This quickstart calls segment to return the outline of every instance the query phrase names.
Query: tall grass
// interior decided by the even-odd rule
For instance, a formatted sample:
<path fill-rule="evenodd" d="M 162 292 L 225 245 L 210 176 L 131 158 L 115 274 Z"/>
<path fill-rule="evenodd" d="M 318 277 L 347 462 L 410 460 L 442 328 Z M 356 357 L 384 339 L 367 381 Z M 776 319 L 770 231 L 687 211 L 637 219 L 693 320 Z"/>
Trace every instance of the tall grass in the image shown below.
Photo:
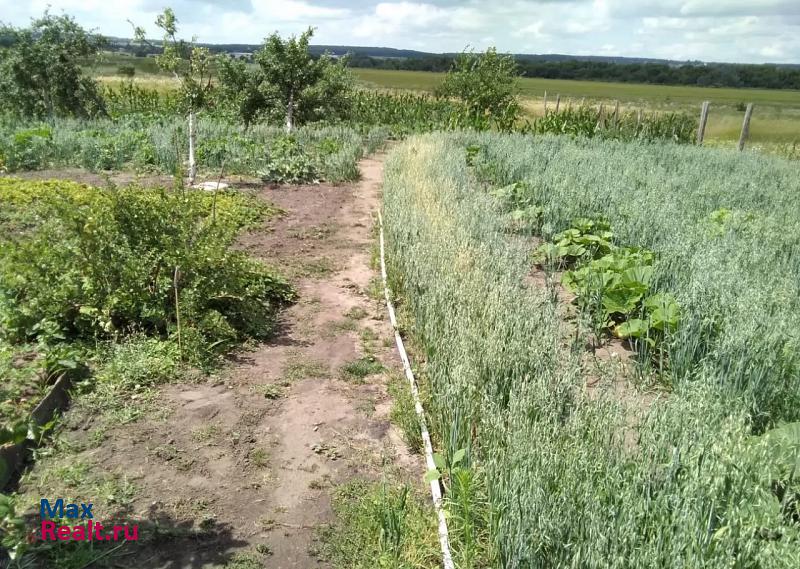
<path fill-rule="evenodd" d="M 452 459 L 457 449 L 467 449 L 467 463 L 480 483 L 461 496 L 457 479 L 448 484 L 452 517 L 462 519 L 467 499 L 476 506 L 469 524 L 452 523 L 459 562 L 466 567 L 794 567 L 800 560 L 800 531 L 781 512 L 763 468 L 767 454 L 751 435 L 750 403 L 738 391 L 722 388 L 711 366 L 700 361 L 673 394 L 647 406 L 588 393 L 580 373 L 579 355 L 563 344 L 562 322 L 546 292 L 523 283 L 530 268 L 529 252 L 520 242 L 508 240 L 497 203 L 480 189 L 465 161 L 464 145 L 481 143 L 495 165 L 497 178 L 515 179 L 524 173 L 539 193 L 553 232 L 575 214 L 603 207 L 610 215 L 616 207 L 630 223 L 621 233 L 627 239 L 668 229 L 669 214 L 698 207 L 677 193 L 681 158 L 713 163 L 706 177 L 724 176 L 734 158 L 691 149 L 666 149 L 661 157 L 656 147 L 491 135 L 435 135 L 413 138 L 396 150 L 388 163 L 384 193 L 391 279 L 402 294 L 412 333 L 425 354 L 424 378 L 430 385 L 432 422 L 441 452 Z M 629 186 L 639 188 L 648 175 L 663 171 L 659 183 L 673 189 L 672 207 L 657 215 L 657 205 L 644 206 L 653 187 L 642 188 L 638 202 L 613 201 L 610 189 L 628 186 L 606 181 L 638 170 Z M 578 171 L 575 163 L 593 152 L 603 155 L 594 174 Z M 772 163 L 747 157 L 756 180 L 766 183 L 777 178 L 761 176 Z M 741 348 L 735 361 L 759 360 L 761 348 Z M 613 156 L 640 157 L 636 168 L 621 169 Z M 462 546 L 485 532 L 490 537 L 467 550 Z M 590 174 L 596 177 L 592 186 L 577 183 Z M 730 186 L 717 188 L 720 196 L 732 193 Z M 715 282 L 705 276 L 696 285 Z M 691 285 L 686 266 L 682 278 Z"/>
<path fill-rule="evenodd" d="M 630 144 L 550 138 L 484 137 L 477 166 L 489 183 L 501 185 L 522 181 L 526 198 L 542 207 L 546 234 L 562 230 L 576 217 L 604 217 L 611 223 L 620 244 L 649 248 L 659 254 L 655 265 L 657 288 L 674 294 L 684 311 L 680 328 L 669 348 L 672 382 L 683 384 L 700 380 L 729 389 L 747 398 L 754 421 L 763 426 L 782 420 L 800 420 L 800 218 L 800 171 L 795 163 L 759 155 L 665 145 Z"/>

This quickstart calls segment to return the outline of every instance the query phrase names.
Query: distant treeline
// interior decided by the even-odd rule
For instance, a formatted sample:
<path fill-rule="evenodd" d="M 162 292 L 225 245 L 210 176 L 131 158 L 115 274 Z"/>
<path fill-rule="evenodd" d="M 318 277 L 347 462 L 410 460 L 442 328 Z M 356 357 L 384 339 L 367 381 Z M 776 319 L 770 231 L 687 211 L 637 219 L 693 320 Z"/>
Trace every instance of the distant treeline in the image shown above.
<path fill-rule="evenodd" d="M 632 61 L 628 58 L 621 58 L 617 61 L 603 61 L 601 57 L 571 59 L 565 55 L 515 55 L 521 76 L 560 79 L 675 85 L 746 88 L 789 89 L 800 90 L 800 65 L 705 63 L 695 61 L 685 62 Z M 452 66 L 454 54 L 436 54 L 388 48 L 341 46 L 311 46 L 311 54 L 318 55 L 325 52 L 341 55 L 348 53 L 351 67 L 400 70 L 447 72 Z M 144 45 L 134 45 L 128 39 L 110 38 L 112 48 L 121 49 L 139 57 L 157 54 L 161 51 L 157 41 Z M 252 44 L 204 44 L 214 53 L 250 54 L 260 47 Z M 4 47 L 9 40 L 0 34 L 0 47 Z"/>
<path fill-rule="evenodd" d="M 572 60 L 560 61 L 546 61 L 517 57 L 520 74 L 527 77 L 636 83 L 780 89 L 800 89 L 800 68 L 765 64 L 761 65 L 729 64 L 699 64 L 671 65 L 652 63 L 614 63 Z M 416 58 L 378 58 L 354 54 L 351 58 L 351 67 L 442 72 L 450 69 L 453 58 L 445 55 Z"/>

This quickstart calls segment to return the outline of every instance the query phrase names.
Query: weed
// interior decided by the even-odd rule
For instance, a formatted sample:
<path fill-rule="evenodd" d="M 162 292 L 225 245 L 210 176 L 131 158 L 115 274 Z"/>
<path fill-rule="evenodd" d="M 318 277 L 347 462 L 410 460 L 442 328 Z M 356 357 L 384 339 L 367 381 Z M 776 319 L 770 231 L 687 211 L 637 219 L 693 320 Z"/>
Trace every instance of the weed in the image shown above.
<path fill-rule="evenodd" d="M 384 292 L 383 283 L 380 277 L 372 277 L 369 282 L 365 292 L 366 292 L 367 296 L 376 302 L 380 302 L 384 301 Z"/>
<path fill-rule="evenodd" d="M 285 364 L 282 371 L 282 379 L 286 382 L 292 382 L 305 379 L 322 379 L 326 378 L 331 374 L 329 369 L 323 362 L 307 359 L 302 356 L 292 356 Z"/>
<path fill-rule="evenodd" d="M 344 380 L 358 382 L 363 381 L 366 377 L 380 373 L 384 370 L 384 367 L 374 356 L 368 355 L 349 362 L 343 365 L 339 373 Z"/>
<path fill-rule="evenodd" d="M 367 317 L 368 313 L 363 307 L 357 306 L 353 306 L 349 311 L 345 313 L 345 317 L 349 319 L 356 320 L 361 320 Z"/>
<path fill-rule="evenodd" d="M 374 351 L 375 345 L 379 338 L 378 334 L 371 328 L 366 326 L 361 329 L 359 334 L 363 350 L 367 354 L 372 354 Z"/>
<path fill-rule="evenodd" d="M 327 322 L 325 325 L 324 335 L 327 337 L 334 337 L 339 334 L 345 332 L 352 332 L 358 329 L 358 325 L 356 321 L 346 317 L 345 319 Z"/>
<path fill-rule="evenodd" d="M 406 379 L 402 375 L 392 374 L 388 384 L 389 393 L 393 400 L 390 415 L 391 421 L 399 428 L 406 443 L 411 451 L 419 454 L 422 450 L 423 444 L 420 427 L 411 390 Z"/>
<path fill-rule="evenodd" d="M 264 565 L 264 558 L 265 554 L 258 550 L 253 553 L 238 553 L 234 555 L 230 561 L 225 564 L 224 569 L 263 569 Z"/>
<path fill-rule="evenodd" d="M 221 433 L 221 429 L 219 425 L 213 424 L 209 424 L 193 429 L 191 433 L 192 439 L 197 442 L 207 442 L 217 438 Z"/>
<path fill-rule="evenodd" d="M 441 555 L 436 537 L 435 517 L 422 498 L 406 487 L 355 480 L 335 490 L 333 504 L 336 520 L 332 527 L 322 530 L 321 556 L 339 569 L 371 569 L 375 567 L 435 567 L 441 564 Z"/>
<path fill-rule="evenodd" d="M 269 458 L 269 454 L 265 450 L 260 448 L 256 448 L 251 451 L 249 455 L 250 463 L 254 466 L 258 468 L 265 468 L 268 464 Z"/>
<path fill-rule="evenodd" d="M 375 412 L 376 408 L 374 399 L 370 398 L 360 401 L 357 406 L 356 409 L 368 417 L 372 417 Z"/>
<path fill-rule="evenodd" d="M 303 262 L 300 268 L 300 276 L 317 279 L 326 277 L 334 273 L 336 269 L 334 262 L 328 258 L 324 257 L 317 259 L 313 259 Z"/>
<path fill-rule="evenodd" d="M 253 390 L 263 395 L 266 399 L 270 399 L 272 400 L 282 398 L 285 394 L 285 386 L 275 383 L 270 383 L 268 384 L 263 384 L 254 386 Z"/>

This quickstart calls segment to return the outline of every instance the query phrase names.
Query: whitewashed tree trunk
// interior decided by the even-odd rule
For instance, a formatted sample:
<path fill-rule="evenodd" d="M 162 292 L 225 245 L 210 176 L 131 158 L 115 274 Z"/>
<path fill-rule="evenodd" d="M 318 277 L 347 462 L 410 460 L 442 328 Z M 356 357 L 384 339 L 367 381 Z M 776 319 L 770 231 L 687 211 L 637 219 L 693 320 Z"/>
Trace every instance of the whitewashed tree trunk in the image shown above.
<path fill-rule="evenodd" d="M 287 133 L 291 132 L 293 128 L 294 101 L 294 95 L 293 90 L 290 90 L 289 99 L 287 106 L 286 117 L 286 129 Z"/>
<path fill-rule="evenodd" d="M 196 175 L 195 146 L 196 142 L 195 119 L 195 115 L 194 111 L 190 111 L 188 119 L 189 137 L 188 135 L 189 143 L 188 176 L 189 184 L 193 185 L 195 181 Z"/>

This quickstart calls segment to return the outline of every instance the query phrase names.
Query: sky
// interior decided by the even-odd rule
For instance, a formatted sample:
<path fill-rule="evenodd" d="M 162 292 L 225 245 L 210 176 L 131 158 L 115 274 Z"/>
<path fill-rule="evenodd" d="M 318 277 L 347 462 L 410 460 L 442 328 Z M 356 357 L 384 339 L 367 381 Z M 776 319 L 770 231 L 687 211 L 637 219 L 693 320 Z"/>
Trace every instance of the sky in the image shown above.
<path fill-rule="evenodd" d="M 468 48 L 480 50 L 493 45 L 505 53 L 560 53 L 580 55 L 604 55 L 750 63 L 800 63 L 800 0 L 572 0 L 512 1 L 440 0 L 418 1 L 319 0 L 105 0 L 0 0 L 0 21 L 23 26 L 50 6 L 51 12 L 71 14 L 83 26 L 111 36 L 129 37 L 133 34 L 129 20 L 147 29 L 149 37 L 160 37 L 154 25 L 156 14 L 169 4 L 178 17 L 181 36 L 209 43 L 260 43 L 269 33 L 295 34 L 310 26 L 316 27 L 313 44 L 395 47 L 434 52 L 456 52 Z"/>

